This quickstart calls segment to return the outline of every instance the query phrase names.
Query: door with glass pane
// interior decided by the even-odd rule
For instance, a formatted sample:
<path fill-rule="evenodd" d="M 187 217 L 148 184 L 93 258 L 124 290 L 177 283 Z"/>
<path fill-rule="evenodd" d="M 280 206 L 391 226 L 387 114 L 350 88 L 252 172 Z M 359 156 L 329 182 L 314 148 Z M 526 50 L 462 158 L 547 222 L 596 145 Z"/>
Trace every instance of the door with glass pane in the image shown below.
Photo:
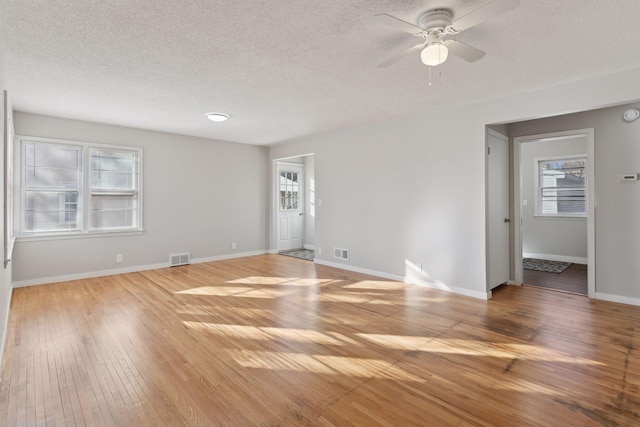
<path fill-rule="evenodd" d="M 289 164 L 279 163 L 277 171 L 278 175 L 277 209 L 278 215 L 278 251 L 303 248 L 303 236 L 304 214 L 303 210 L 304 202 L 303 200 L 304 192 L 303 166 Z"/>

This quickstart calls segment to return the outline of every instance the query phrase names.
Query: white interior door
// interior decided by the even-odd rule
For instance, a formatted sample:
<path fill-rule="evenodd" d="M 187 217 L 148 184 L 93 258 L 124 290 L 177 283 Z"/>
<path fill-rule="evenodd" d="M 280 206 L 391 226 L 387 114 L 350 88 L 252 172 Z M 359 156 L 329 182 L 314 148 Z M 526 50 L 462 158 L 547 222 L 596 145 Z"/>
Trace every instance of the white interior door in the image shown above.
<path fill-rule="evenodd" d="M 304 169 L 303 165 L 298 165 L 278 163 L 278 206 L 277 210 L 278 214 L 278 251 L 293 249 L 298 249 L 303 247 L 304 205 Z"/>
<path fill-rule="evenodd" d="M 504 136 L 489 130 L 487 136 L 487 253 L 487 278 L 489 290 L 509 280 L 509 181 L 508 158 L 508 139 Z"/>

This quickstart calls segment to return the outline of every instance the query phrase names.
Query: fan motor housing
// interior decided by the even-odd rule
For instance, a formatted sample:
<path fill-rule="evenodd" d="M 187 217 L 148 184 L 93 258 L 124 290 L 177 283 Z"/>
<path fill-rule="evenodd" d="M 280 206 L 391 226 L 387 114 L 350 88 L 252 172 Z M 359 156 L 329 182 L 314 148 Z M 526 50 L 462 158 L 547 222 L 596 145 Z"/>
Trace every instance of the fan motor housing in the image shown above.
<path fill-rule="evenodd" d="M 428 31 L 436 29 L 444 29 L 452 23 L 451 18 L 451 11 L 444 9 L 437 9 L 426 12 L 419 17 L 418 22 L 418 26 Z"/>

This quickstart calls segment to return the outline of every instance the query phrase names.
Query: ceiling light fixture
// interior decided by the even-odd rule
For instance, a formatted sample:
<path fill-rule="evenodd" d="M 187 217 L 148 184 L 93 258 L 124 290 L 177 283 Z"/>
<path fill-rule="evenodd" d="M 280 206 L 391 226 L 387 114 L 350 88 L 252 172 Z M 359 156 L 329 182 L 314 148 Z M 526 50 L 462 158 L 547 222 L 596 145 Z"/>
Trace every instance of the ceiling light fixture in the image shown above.
<path fill-rule="evenodd" d="M 428 44 L 421 52 L 421 59 L 424 64 L 430 66 L 436 66 L 441 64 L 447 60 L 448 54 L 448 49 L 442 41 L 435 41 Z"/>
<path fill-rule="evenodd" d="M 205 114 L 206 118 L 214 122 L 223 122 L 229 119 L 230 116 L 226 114 L 217 112 L 209 112 Z"/>

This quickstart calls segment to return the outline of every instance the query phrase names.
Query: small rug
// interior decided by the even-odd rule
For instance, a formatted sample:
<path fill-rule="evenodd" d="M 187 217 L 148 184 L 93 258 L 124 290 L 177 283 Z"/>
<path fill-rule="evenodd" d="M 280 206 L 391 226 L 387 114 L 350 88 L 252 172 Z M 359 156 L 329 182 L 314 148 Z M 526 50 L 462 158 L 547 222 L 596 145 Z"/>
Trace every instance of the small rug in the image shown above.
<path fill-rule="evenodd" d="M 296 250 L 291 250 L 279 252 L 280 255 L 283 255 L 293 257 L 310 261 L 313 261 L 315 252 L 313 250 L 303 249 L 298 249 Z"/>
<path fill-rule="evenodd" d="M 555 273 L 561 273 L 569 267 L 572 263 L 545 260 L 528 258 L 523 258 L 523 267 L 524 269 Z"/>

